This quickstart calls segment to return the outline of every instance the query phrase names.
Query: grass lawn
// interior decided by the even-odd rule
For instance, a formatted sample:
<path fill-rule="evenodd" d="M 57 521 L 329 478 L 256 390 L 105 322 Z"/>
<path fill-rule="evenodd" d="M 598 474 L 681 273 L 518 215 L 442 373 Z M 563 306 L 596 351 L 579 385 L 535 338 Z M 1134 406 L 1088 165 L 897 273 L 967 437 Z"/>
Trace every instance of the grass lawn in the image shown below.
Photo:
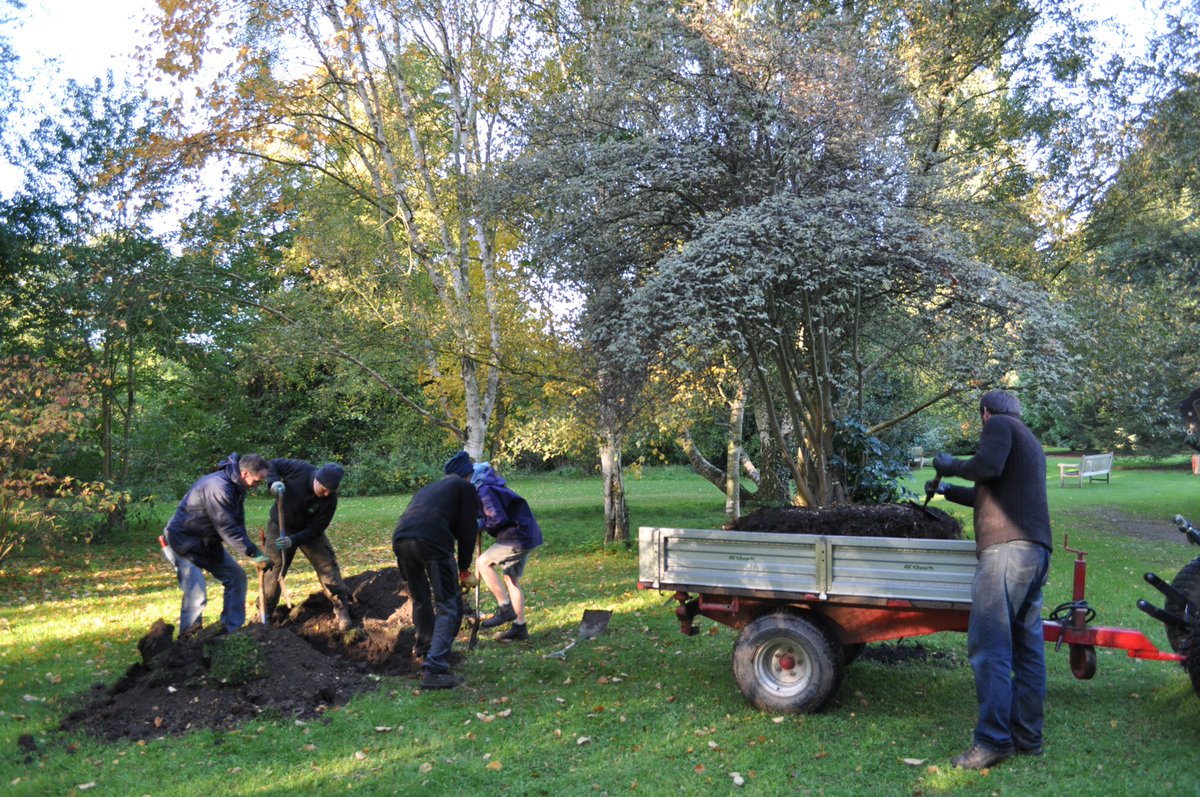
<path fill-rule="evenodd" d="M 547 476 L 513 478 L 539 518 L 548 542 L 531 558 L 526 578 L 531 639 L 527 645 L 502 646 L 485 637 L 459 668 L 467 685 L 449 692 L 414 694 L 415 681 L 391 678 L 315 723 L 264 715 L 232 731 L 208 731 L 138 743 L 107 744 L 55 729 L 97 682 L 111 684 L 139 657 L 135 644 L 157 617 L 177 622 L 179 590 L 150 533 L 8 561 L 0 577 L 0 788 L 6 795 L 252 795 L 265 794 L 678 795 L 1200 795 L 1194 755 L 1200 747 L 1200 701 L 1179 665 L 1129 659 L 1123 651 L 1100 649 L 1097 677 L 1079 682 L 1070 675 L 1066 650 L 1047 649 L 1050 668 L 1045 757 L 1012 759 L 985 773 L 953 771 L 948 760 L 969 746 L 976 707 L 963 634 L 940 634 L 906 642 L 943 655 L 892 665 L 862 659 L 851 666 L 834 705 L 819 716 L 772 716 L 748 707 L 730 672 L 734 631 L 703 620 L 699 637 L 681 636 L 669 596 L 636 590 L 636 550 L 604 547 L 600 479 Z M 1136 609 L 1137 598 L 1163 601 L 1140 577 L 1149 569 L 1169 580 L 1198 553 L 1173 532 L 1155 540 L 1146 530 L 1171 530 L 1176 512 L 1200 522 L 1200 479 L 1183 466 L 1117 468 L 1110 483 L 1060 488 L 1054 455 L 1047 476 L 1056 538 L 1088 551 L 1088 601 L 1099 612 L 1095 624 L 1144 630 L 1160 648 L 1168 648 L 1163 627 Z M 723 497 L 684 469 L 661 468 L 627 481 L 632 525 L 714 527 L 722 521 Z M 330 534 L 346 574 L 393 566 L 389 534 L 408 496 L 345 499 Z M 564 662 L 542 657 L 570 642 L 586 607 L 615 610 L 605 635 L 574 647 Z M 1053 557 L 1046 609 L 1070 599 L 1073 556 L 1058 549 Z M 288 580 L 295 595 L 319 588 L 303 559 Z M 269 504 L 260 496 L 247 505 L 252 528 L 263 526 Z M 969 524 L 969 509 L 937 502 Z M 913 474 L 914 492 L 933 474 L 928 469 Z M 219 604 L 221 586 L 210 583 L 210 599 Z"/>

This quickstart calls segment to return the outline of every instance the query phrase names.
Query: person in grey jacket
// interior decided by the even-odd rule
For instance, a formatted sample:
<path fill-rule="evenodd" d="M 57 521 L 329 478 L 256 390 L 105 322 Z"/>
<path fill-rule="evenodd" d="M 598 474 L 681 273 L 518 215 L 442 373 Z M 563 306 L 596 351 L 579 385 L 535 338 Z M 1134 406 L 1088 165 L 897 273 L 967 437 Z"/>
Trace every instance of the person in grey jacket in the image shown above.
<path fill-rule="evenodd" d="M 221 625 L 213 633 L 234 632 L 244 624 L 247 589 L 246 572 L 229 553 L 222 543 L 255 562 L 260 569 L 272 568 L 270 560 L 251 540 L 245 529 L 244 503 L 247 492 L 264 481 L 267 473 L 267 460 L 256 454 L 240 455 L 233 453 L 219 463 L 220 469 L 197 480 L 182 498 L 174 515 L 165 528 L 164 535 L 171 550 L 178 580 L 183 593 L 180 618 L 179 635 L 181 639 L 199 634 L 208 599 L 204 571 L 212 573 L 224 586 Z"/>
<path fill-rule="evenodd" d="M 968 625 L 968 655 L 974 674 L 979 711 L 971 748 L 951 761 L 956 768 L 977 769 L 991 766 L 1015 754 L 1038 756 L 1042 755 L 1046 672 L 1042 619 L 1042 588 L 1048 572 L 1052 543 L 1046 486 L 1046 457 L 1038 440 L 1021 420 L 1021 405 L 1015 396 L 995 389 L 982 396 L 979 407 L 983 427 L 975 455 L 963 461 L 944 453 L 935 456 L 934 467 L 939 477 L 960 477 L 975 483 L 970 487 L 942 483 L 930 486 L 953 502 L 973 507 L 977 563 L 972 589 L 972 604 Z"/>

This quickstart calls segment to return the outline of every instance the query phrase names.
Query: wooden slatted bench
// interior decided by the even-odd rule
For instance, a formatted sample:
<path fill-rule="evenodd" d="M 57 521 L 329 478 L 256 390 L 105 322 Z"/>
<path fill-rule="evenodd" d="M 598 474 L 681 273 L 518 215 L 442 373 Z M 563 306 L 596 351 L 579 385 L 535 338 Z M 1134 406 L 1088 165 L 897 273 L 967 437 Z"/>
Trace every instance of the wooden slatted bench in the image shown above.
<path fill-rule="evenodd" d="M 1082 456 L 1079 463 L 1059 463 L 1060 473 L 1060 487 L 1064 486 L 1066 478 L 1078 479 L 1080 488 L 1083 484 L 1083 479 L 1087 478 L 1088 482 L 1101 479 L 1107 483 L 1110 481 L 1113 458 L 1113 453 L 1086 455 Z"/>

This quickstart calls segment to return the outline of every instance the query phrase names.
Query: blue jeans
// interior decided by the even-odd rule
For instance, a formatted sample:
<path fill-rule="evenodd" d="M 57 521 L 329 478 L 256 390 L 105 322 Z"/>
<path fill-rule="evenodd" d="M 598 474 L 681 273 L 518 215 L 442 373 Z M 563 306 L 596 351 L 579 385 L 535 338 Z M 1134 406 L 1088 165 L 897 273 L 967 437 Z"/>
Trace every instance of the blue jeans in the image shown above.
<path fill-rule="evenodd" d="M 223 558 L 219 565 L 209 571 L 224 585 L 223 605 L 221 619 L 227 631 L 234 632 L 244 624 L 247 589 L 247 578 L 244 570 L 227 551 L 222 550 Z M 177 577 L 183 593 L 180 618 L 180 634 L 202 621 L 207 602 L 205 570 L 177 552 L 174 557 Z"/>
<path fill-rule="evenodd" d="M 412 614 L 416 638 L 413 655 L 424 656 L 423 670 L 432 673 L 445 673 L 450 671 L 449 656 L 452 644 L 461 627 L 462 608 L 456 559 L 452 556 L 447 556 L 422 540 L 405 538 L 395 541 L 393 547 L 400 573 L 404 577 L 412 603 Z"/>
<path fill-rule="evenodd" d="M 1046 687 L 1045 647 L 1041 614 L 1043 585 L 1048 571 L 1050 550 L 1027 540 L 990 545 L 980 553 L 972 587 L 972 605 L 968 628 L 968 655 L 974 674 L 979 711 L 974 743 L 991 751 L 1029 750 L 1041 747 Z"/>

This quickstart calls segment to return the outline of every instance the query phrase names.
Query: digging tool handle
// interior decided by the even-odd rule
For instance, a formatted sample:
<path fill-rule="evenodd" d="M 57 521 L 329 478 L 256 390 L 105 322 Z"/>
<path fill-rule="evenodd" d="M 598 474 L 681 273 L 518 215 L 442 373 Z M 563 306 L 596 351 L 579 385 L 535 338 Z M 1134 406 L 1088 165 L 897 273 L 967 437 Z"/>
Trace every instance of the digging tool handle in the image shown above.
<path fill-rule="evenodd" d="M 935 476 L 934 479 L 927 483 L 925 492 L 926 493 L 923 507 L 927 507 L 940 484 L 941 476 Z"/>
<path fill-rule="evenodd" d="M 480 613 L 480 579 L 477 578 L 474 588 L 474 618 L 468 644 L 468 650 L 473 650 L 477 646 L 478 638 L 482 620 Z M 480 529 L 477 533 L 475 551 L 475 566 L 478 571 L 479 566 L 478 562 L 481 552 L 481 544 L 482 532 Z"/>

